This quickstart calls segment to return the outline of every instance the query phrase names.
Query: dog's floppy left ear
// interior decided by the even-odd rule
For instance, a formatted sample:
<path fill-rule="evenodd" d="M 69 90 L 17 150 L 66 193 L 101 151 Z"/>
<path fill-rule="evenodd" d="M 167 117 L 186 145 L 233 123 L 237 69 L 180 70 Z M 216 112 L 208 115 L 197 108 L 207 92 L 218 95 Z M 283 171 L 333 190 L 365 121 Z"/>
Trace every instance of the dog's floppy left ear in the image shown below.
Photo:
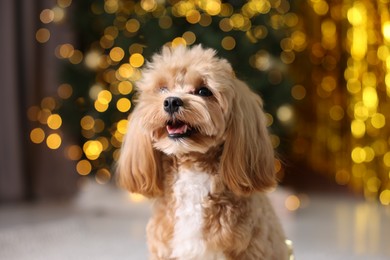
<path fill-rule="evenodd" d="M 136 108 L 129 118 L 128 128 L 117 165 L 117 169 L 119 184 L 131 192 L 139 193 L 147 197 L 154 197 L 160 195 L 162 192 L 162 171 L 161 156 L 160 152 L 153 149 L 151 138 L 142 128 L 142 116 L 138 109 Z"/>
<path fill-rule="evenodd" d="M 261 98 L 252 92 L 246 84 L 237 79 L 233 79 L 235 96 L 232 100 L 232 105 L 230 113 L 230 119 L 226 131 L 226 139 L 221 159 L 220 170 L 221 175 L 227 187 L 237 195 L 248 195 L 255 191 L 263 191 L 275 185 L 276 184 L 273 147 L 266 126 L 266 119 L 262 107 L 263 106 Z"/>

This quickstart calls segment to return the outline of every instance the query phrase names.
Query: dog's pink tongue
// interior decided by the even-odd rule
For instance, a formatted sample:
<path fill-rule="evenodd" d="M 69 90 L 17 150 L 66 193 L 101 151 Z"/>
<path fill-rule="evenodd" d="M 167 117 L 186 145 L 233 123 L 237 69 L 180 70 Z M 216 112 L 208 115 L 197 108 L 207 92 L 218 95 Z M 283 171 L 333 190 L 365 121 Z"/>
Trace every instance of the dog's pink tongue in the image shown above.
<path fill-rule="evenodd" d="M 169 134 L 183 134 L 187 132 L 187 128 L 188 128 L 186 124 L 184 124 L 177 126 L 173 126 L 167 125 L 167 130 Z"/>

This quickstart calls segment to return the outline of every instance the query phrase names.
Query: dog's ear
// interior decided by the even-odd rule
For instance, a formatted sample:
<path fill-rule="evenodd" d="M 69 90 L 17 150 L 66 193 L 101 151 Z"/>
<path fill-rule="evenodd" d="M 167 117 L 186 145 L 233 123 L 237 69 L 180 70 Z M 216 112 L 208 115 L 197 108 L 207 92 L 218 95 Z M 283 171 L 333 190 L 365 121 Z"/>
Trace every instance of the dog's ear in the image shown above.
<path fill-rule="evenodd" d="M 260 97 L 253 93 L 245 83 L 237 79 L 233 79 L 235 96 L 232 99 L 232 105 L 230 113 L 230 117 L 226 131 L 226 139 L 221 159 L 220 170 L 221 175 L 227 187 L 237 195 L 248 195 L 255 191 L 263 191 L 275 185 L 276 184 L 273 147 L 266 126 L 266 118 L 262 108 L 263 105 Z"/>
<path fill-rule="evenodd" d="M 119 185 L 126 188 L 131 192 L 138 193 L 148 197 L 154 197 L 160 195 L 162 192 L 162 174 L 161 153 L 153 148 L 150 135 L 142 129 L 141 115 L 140 117 L 137 107 L 130 116 L 126 136 L 121 149 L 121 153 L 117 165 L 117 170 Z"/>

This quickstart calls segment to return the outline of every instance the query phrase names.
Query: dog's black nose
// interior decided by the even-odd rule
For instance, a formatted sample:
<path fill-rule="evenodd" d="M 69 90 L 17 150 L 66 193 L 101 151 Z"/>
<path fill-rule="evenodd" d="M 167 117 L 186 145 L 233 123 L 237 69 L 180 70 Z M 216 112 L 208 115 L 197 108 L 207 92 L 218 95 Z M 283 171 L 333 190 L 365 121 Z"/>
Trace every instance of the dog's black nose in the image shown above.
<path fill-rule="evenodd" d="M 180 98 L 176 97 L 169 97 L 164 100 L 164 110 L 170 114 L 172 114 L 178 111 L 179 109 L 179 107 L 183 106 L 183 102 Z"/>

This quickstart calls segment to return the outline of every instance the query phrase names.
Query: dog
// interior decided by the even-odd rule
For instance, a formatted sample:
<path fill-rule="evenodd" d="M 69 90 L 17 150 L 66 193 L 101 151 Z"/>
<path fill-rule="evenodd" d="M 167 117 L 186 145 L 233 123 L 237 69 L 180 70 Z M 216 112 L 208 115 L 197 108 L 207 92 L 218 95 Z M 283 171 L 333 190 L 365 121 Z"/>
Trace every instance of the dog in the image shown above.
<path fill-rule="evenodd" d="M 216 57 L 216 51 L 197 45 L 191 48 L 181 46 L 174 48 L 165 46 L 160 53 L 155 54 L 142 71 L 142 77 L 136 84 L 138 89 L 135 108 L 129 119 L 128 128 L 122 147 L 117 167 L 120 184 L 132 192 L 154 199 L 153 214 L 147 226 L 147 237 L 150 254 L 150 259 L 157 260 L 260 260 L 282 260 L 289 259 L 289 251 L 281 225 L 265 193 L 276 184 L 274 152 L 267 129 L 262 99 L 257 95 L 242 81 L 237 78 L 230 64 L 224 59 Z"/>

